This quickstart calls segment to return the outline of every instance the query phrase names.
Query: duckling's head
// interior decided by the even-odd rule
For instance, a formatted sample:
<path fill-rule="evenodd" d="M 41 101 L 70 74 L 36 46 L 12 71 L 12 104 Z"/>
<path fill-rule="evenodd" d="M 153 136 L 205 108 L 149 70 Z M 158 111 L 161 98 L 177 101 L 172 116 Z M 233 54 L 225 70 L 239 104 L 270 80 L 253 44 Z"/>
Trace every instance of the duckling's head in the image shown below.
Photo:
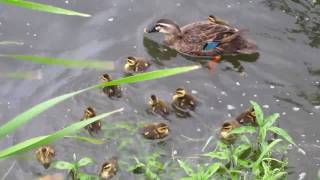
<path fill-rule="evenodd" d="M 167 19 L 160 19 L 148 26 L 148 28 L 145 28 L 145 32 L 150 33 L 156 32 L 160 32 L 166 34 L 180 35 L 181 33 L 181 31 L 179 27 L 174 21 Z"/>
<path fill-rule="evenodd" d="M 151 106 L 156 104 L 158 101 L 158 97 L 157 99 L 156 95 L 153 94 L 150 96 L 149 105 L 151 105 Z"/>
<path fill-rule="evenodd" d="M 230 121 L 223 123 L 220 131 L 220 135 L 222 139 L 227 140 L 233 140 L 237 137 L 234 135 L 229 133 L 232 131 L 232 130 L 238 127 L 239 127 L 239 125 L 237 121 L 233 120 L 231 121 Z"/>
<path fill-rule="evenodd" d="M 216 17 L 213 15 L 209 15 L 208 17 L 208 21 L 215 23 L 216 21 Z"/>
<path fill-rule="evenodd" d="M 44 147 L 40 147 L 36 152 L 36 157 L 39 162 L 47 169 L 50 165 L 52 161 L 55 156 L 55 151 L 52 147 L 48 146 L 42 146 Z"/>
<path fill-rule="evenodd" d="M 103 179 L 109 179 L 116 175 L 117 171 L 117 160 L 115 157 L 111 159 L 110 162 L 106 162 L 102 165 L 100 173 L 100 177 Z"/>
<path fill-rule="evenodd" d="M 126 65 L 129 66 L 135 66 L 137 63 L 137 59 L 136 58 L 132 56 L 128 56 L 127 58 L 127 62 Z"/>
<path fill-rule="evenodd" d="M 183 88 L 177 88 L 175 94 L 177 97 L 182 97 L 186 95 L 186 90 Z"/>
<path fill-rule="evenodd" d="M 95 111 L 92 107 L 89 107 L 85 110 L 84 114 L 86 118 L 90 118 L 95 116 L 96 115 Z"/>
<path fill-rule="evenodd" d="M 103 82 L 107 82 L 111 81 L 111 76 L 108 74 L 103 74 L 101 77 L 101 81 Z"/>
<path fill-rule="evenodd" d="M 157 123 L 156 131 L 160 134 L 162 135 L 160 136 L 167 136 L 170 132 L 168 125 L 164 123 L 159 123 L 158 125 Z"/>

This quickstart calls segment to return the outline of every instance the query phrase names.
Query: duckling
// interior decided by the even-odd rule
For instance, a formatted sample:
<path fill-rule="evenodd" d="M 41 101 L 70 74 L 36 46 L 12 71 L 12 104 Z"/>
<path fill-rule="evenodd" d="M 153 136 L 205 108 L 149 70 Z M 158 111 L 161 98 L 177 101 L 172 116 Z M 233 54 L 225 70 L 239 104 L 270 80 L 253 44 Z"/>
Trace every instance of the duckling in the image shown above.
<path fill-rule="evenodd" d="M 122 90 L 120 86 L 116 85 L 111 85 L 113 86 L 107 86 L 102 89 L 105 94 L 109 96 L 107 97 L 114 98 L 121 98 L 122 96 Z M 111 76 L 107 74 L 103 74 L 101 77 L 101 81 L 104 82 L 108 82 L 112 81 Z"/>
<path fill-rule="evenodd" d="M 152 94 L 150 97 L 149 103 L 151 112 L 153 112 L 153 113 L 161 115 L 161 116 L 165 116 L 170 114 L 170 110 L 166 102 L 162 100 L 157 98 L 156 95 Z"/>
<path fill-rule="evenodd" d="M 56 154 L 55 149 L 49 146 L 44 146 L 40 147 L 40 148 L 36 150 L 35 155 L 37 160 L 42 164 L 45 169 L 48 169 Z"/>
<path fill-rule="evenodd" d="M 118 162 L 117 157 L 112 157 L 111 160 L 102 164 L 101 169 L 99 174 L 100 178 L 104 180 L 108 180 L 115 176 L 117 174 L 118 168 Z"/>
<path fill-rule="evenodd" d="M 235 140 L 237 136 L 233 134 L 230 134 L 231 131 L 236 128 L 240 127 L 240 124 L 235 120 L 230 120 L 232 121 L 228 121 L 224 123 L 223 122 L 220 132 L 220 138 L 223 140 L 227 141 L 231 142 L 229 141 L 233 141 Z"/>
<path fill-rule="evenodd" d="M 208 21 L 212 23 L 223 25 L 228 26 L 229 26 L 231 25 L 227 22 L 213 15 L 209 15 L 208 17 Z"/>
<path fill-rule="evenodd" d="M 187 94 L 186 90 L 183 88 L 177 88 L 173 97 L 173 99 L 172 106 L 179 109 L 187 110 L 187 109 L 191 110 L 195 110 L 195 109 L 197 105 L 197 101 L 195 97 L 189 94 Z"/>
<path fill-rule="evenodd" d="M 101 130 L 101 127 L 102 125 L 100 120 L 96 121 L 86 126 L 85 129 L 88 130 L 89 133 L 95 132 L 96 133 Z M 87 107 L 89 108 L 86 108 L 84 112 L 84 116 L 82 120 L 84 120 L 95 117 L 96 115 L 95 110 L 91 107 Z"/>
<path fill-rule="evenodd" d="M 148 33 L 160 32 L 165 34 L 164 44 L 169 47 L 183 54 L 191 56 L 204 56 L 209 57 L 226 54 L 230 55 L 241 54 L 252 54 L 257 53 L 257 49 L 256 44 L 248 40 L 241 34 L 240 34 L 238 29 L 225 24 L 213 16 L 208 20 L 196 22 L 180 27 L 174 21 L 167 19 L 160 19 L 151 24 L 148 28 L 145 28 L 145 32 Z M 228 39 L 223 39 L 233 35 L 235 35 Z"/>
<path fill-rule="evenodd" d="M 143 58 L 144 57 L 136 57 L 130 56 L 128 57 L 127 58 L 127 62 L 124 67 L 126 72 L 129 73 L 134 73 L 143 72 L 147 71 L 147 70 L 151 65 L 151 63 Z"/>
<path fill-rule="evenodd" d="M 147 124 L 142 128 L 140 132 L 144 137 L 144 138 L 152 140 L 158 139 L 162 139 L 166 137 L 170 134 L 170 130 L 168 125 L 164 123 L 150 123 L 152 124 Z"/>
<path fill-rule="evenodd" d="M 254 109 L 252 107 L 245 110 L 245 111 L 238 116 L 237 115 L 236 120 L 239 124 L 244 125 L 250 125 L 257 126 L 256 117 Z"/>

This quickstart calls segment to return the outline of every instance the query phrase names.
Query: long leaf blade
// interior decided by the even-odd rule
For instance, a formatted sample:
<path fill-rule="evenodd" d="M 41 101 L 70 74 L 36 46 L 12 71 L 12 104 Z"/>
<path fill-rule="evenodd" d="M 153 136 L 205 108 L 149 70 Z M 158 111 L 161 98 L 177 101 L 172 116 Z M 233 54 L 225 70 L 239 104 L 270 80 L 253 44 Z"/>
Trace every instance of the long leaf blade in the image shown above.
<path fill-rule="evenodd" d="M 0 3 L 2 3 L 16 6 L 29 9 L 51 13 L 58 14 L 69 15 L 86 17 L 90 17 L 91 15 L 74 11 L 73 10 L 69 10 L 58 7 L 53 6 L 34 2 L 22 0 L 0 0 Z"/>
<path fill-rule="evenodd" d="M 296 145 L 291 136 L 284 130 L 278 127 L 272 126 L 273 127 L 269 127 L 268 131 L 269 130 L 275 133 L 280 136 L 286 140 L 290 143 L 294 145 Z"/>
<path fill-rule="evenodd" d="M 281 139 L 277 139 L 275 140 L 267 146 L 264 150 L 260 155 L 258 159 L 254 164 L 254 166 L 258 166 L 261 162 L 266 154 L 269 153 L 272 148 L 277 144 L 282 141 Z"/>
<path fill-rule="evenodd" d="M 252 105 L 254 109 L 254 111 L 256 115 L 256 119 L 259 126 L 262 127 L 264 123 L 264 114 L 259 104 L 253 101 L 250 101 L 250 102 Z"/>
<path fill-rule="evenodd" d="M 258 130 L 254 127 L 250 126 L 241 126 L 243 127 L 239 127 L 234 129 L 229 133 L 232 134 L 237 134 L 250 133 L 254 133 Z"/>
<path fill-rule="evenodd" d="M 74 92 L 59 96 L 41 103 L 26 111 L 20 114 L 5 124 L 0 127 L 0 139 L 3 138 L 10 133 L 11 133 L 19 127 L 23 125 L 29 121 L 31 119 L 35 117 L 44 111 L 65 100 L 69 98 L 87 90 L 89 88 L 85 89 Z"/>
<path fill-rule="evenodd" d="M 6 157 L 35 148 L 39 147 L 43 145 L 49 144 L 56 140 L 73 133 L 96 121 L 100 120 L 115 113 L 123 111 L 123 108 L 117 110 L 102 114 L 98 116 L 82 121 L 72 124 L 67 127 L 52 134 L 44 136 L 42 136 L 30 139 L 12 146 L 8 147 L 8 148 L 1 151 L 0 152 L 0 159 L 6 158 Z"/>
<path fill-rule="evenodd" d="M 46 57 L 42 56 L 22 55 L 3 55 L 1 56 L 12 58 L 16 60 L 27 61 L 28 61 L 45 64 L 58 65 L 62 65 L 67 67 L 84 68 L 92 68 L 102 70 L 112 70 L 114 69 L 114 65 L 113 62 L 92 60 L 82 60 L 68 59 L 62 58 Z"/>
<path fill-rule="evenodd" d="M 188 176 L 192 176 L 192 175 L 194 172 L 190 165 L 185 162 L 186 161 L 178 160 L 179 165 L 185 172 Z"/>
<path fill-rule="evenodd" d="M 267 128 L 271 127 L 279 117 L 280 116 L 279 113 L 275 113 L 271 115 L 266 118 L 265 121 L 264 127 Z"/>

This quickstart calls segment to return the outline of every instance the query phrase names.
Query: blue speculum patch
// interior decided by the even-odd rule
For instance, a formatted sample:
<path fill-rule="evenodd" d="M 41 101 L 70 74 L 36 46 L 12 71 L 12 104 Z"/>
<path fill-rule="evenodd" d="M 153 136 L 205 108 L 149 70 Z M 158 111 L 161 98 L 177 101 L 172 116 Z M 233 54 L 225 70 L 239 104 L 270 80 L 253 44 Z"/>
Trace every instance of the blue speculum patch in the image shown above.
<path fill-rule="evenodd" d="M 219 42 L 215 41 L 211 41 L 213 42 L 208 42 L 204 45 L 203 50 L 211 50 L 216 48 L 217 46 L 218 48 Z"/>

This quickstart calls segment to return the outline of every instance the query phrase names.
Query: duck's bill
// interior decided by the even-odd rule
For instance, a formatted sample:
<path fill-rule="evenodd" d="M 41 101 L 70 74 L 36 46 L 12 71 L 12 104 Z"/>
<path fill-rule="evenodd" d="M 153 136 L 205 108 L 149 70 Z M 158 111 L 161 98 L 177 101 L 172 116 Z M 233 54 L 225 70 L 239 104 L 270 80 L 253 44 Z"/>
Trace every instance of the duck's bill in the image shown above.
<path fill-rule="evenodd" d="M 158 32 L 158 29 L 157 31 L 155 23 L 151 23 L 149 26 L 144 29 L 144 32 L 147 33 L 151 33 Z"/>

